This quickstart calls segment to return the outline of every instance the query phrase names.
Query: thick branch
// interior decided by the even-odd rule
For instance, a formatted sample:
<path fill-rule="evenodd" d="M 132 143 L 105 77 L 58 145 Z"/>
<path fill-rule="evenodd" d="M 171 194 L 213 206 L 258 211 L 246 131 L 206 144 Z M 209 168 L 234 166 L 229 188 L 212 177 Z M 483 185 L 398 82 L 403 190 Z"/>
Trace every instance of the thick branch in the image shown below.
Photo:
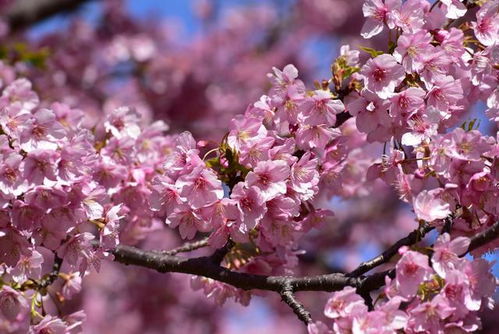
<path fill-rule="evenodd" d="M 232 271 L 215 263 L 212 257 L 184 258 L 156 253 L 156 252 L 145 251 L 129 246 L 119 246 L 111 252 L 115 255 L 115 260 L 121 263 L 149 268 L 163 273 L 170 272 L 174 272 L 190 274 L 207 277 L 233 286 L 245 290 L 256 289 L 274 291 L 280 293 L 286 284 L 290 285 L 293 291 L 336 291 L 341 289 L 346 286 L 358 286 L 359 279 L 352 277 L 348 277 L 342 274 L 331 274 L 307 277 L 273 276 L 256 275 Z"/>
<path fill-rule="evenodd" d="M 356 270 L 349 274 L 335 273 L 323 275 L 303 277 L 281 276 L 268 276 L 251 274 L 232 271 L 220 265 L 220 256 L 225 254 L 232 246 L 231 242 L 210 256 L 194 258 L 183 258 L 168 254 L 142 250 L 128 246 L 119 246 L 111 251 L 114 255 L 116 261 L 128 265 L 135 265 L 152 269 L 162 273 L 171 272 L 183 273 L 206 277 L 225 283 L 244 290 L 254 290 L 252 289 L 274 291 L 280 294 L 283 301 L 289 305 L 300 319 L 307 324 L 311 322 L 310 314 L 305 309 L 301 303 L 296 300 L 293 293 L 297 291 L 337 291 L 347 286 L 355 287 L 358 293 L 365 298 L 368 305 L 372 308 L 372 302 L 369 292 L 376 290 L 385 285 L 385 276 L 395 277 L 395 269 L 373 274 L 369 276 L 361 276 L 366 272 L 384 263 L 388 262 L 391 257 L 396 254 L 400 247 L 417 243 L 433 228 L 427 224 L 422 224 L 418 229 L 412 232 L 406 237 L 398 241 L 379 256 L 361 264 Z M 490 228 L 472 237 L 468 251 L 471 251 L 499 237 L 499 221 Z"/>
<path fill-rule="evenodd" d="M 17 0 L 9 7 L 6 15 L 6 19 L 12 32 L 16 31 L 30 26 L 54 15 L 71 11 L 76 9 L 89 0 Z"/>

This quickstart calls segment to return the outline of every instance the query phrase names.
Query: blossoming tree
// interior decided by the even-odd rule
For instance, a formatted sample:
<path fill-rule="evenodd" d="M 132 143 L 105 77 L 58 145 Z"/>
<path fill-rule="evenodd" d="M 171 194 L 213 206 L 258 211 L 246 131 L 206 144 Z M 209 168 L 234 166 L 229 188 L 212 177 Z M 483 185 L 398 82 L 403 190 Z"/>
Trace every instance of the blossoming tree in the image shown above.
<path fill-rule="evenodd" d="M 138 108 L 107 103 L 104 111 L 88 116 L 104 92 L 84 84 L 100 67 L 73 79 L 64 69 L 71 68 L 67 50 L 53 57 L 64 63 L 57 72 L 42 74 L 25 63 L 38 59 L 36 54 L 17 48 L 14 58 L 8 49 L 0 66 L 0 328 L 2 333 L 79 333 L 85 326 L 85 313 L 70 303 L 84 290 L 98 284 L 100 267 L 109 262 L 142 267 L 162 273 L 166 283 L 171 272 L 190 275 L 191 287 L 222 305 L 228 299 L 248 306 L 253 295 L 278 296 L 310 333 L 452 333 L 475 332 L 481 328 L 481 314 L 494 306 L 496 280 L 484 255 L 499 248 L 499 131 L 492 135 L 477 130 L 478 121 L 467 118 L 472 107 L 480 102 L 486 110 L 479 118 L 497 128 L 499 121 L 499 1 L 485 1 L 367 0 L 361 9 L 366 19 L 360 34 L 368 40 L 386 32 L 387 38 L 376 48 L 361 48 L 366 56 L 345 44 L 331 67 L 331 77 L 306 88 L 294 64 L 272 69 L 267 78 L 271 88 L 227 124 L 216 124 L 216 128 L 227 127 L 215 143 L 185 132 L 177 133 L 161 120 L 149 121 Z M 376 196 L 386 199 L 395 194 L 397 199 L 389 204 L 405 214 L 410 233 L 398 228 L 395 217 L 373 236 L 391 240 L 382 253 L 350 268 L 307 273 L 302 249 L 348 236 L 331 236 L 328 231 L 349 231 L 334 216 L 368 220 L 368 231 L 376 231 L 376 216 L 360 219 L 361 203 L 376 203 Z M 54 80 L 69 83 L 72 96 L 80 89 L 95 100 L 53 101 Z M 137 46 L 145 41 L 139 37 L 120 42 L 121 54 L 155 49 L 155 45 Z M 152 238 L 170 238 L 176 230 L 184 244 L 168 248 L 143 241 Z M 155 67 L 149 63 L 143 79 L 154 84 Z M 306 296 L 328 292 L 325 303 Z M 345 210 L 337 204 L 339 199 L 357 204 Z M 24 22 L 12 14 L 6 25 Z M 144 52 L 126 56 L 142 58 L 150 57 Z M 150 103 L 162 93 L 148 96 Z M 191 291 L 176 290 L 190 297 Z"/>

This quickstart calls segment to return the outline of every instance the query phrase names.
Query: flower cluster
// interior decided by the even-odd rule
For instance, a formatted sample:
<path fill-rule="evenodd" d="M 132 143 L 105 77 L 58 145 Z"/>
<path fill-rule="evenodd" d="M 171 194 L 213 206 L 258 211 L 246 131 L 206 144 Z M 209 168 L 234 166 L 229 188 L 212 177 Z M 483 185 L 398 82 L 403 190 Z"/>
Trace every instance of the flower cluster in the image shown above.
<path fill-rule="evenodd" d="M 402 331 L 406 333 L 424 333 L 473 332 L 480 328 L 480 319 L 476 316 L 479 310 L 493 307 L 492 296 L 496 287 L 495 279 L 491 272 L 491 264 L 481 258 L 472 260 L 458 257 L 468 249 L 469 239 L 461 236 L 451 240 L 449 234 L 441 234 L 435 244 L 430 262 L 428 256 L 405 247 L 400 250 L 401 257 L 395 267 L 396 277 L 392 281 L 388 276 L 383 298 L 378 299 L 373 310 L 368 310 L 363 299 L 351 286 L 333 294 L 324 308 L 324 315 L 334 321 L 331 332 L 324 323 L 319 322 L 309 325 L 309 333 L 394 333 Z"/>
<path fill-rule="evenodd" d="M 16 78 L 15 70 L 2 64 L 2 85 L 0 125 L 0 247 L 2 287 L 0 300 L 2 332 L 19 333 L 26 331 L 30 324 L 36 324 L 30 329 L 35 333 L 78 329 L 83 315 L 78 313 L 65 318 L 54 318 L 43 311 L 52 298 L 58 303 L 70 298 L 81 289 L 82 277 L 86 275 L 91 267 L 99 268 L 100 261 L 108 256 L 105 250 L 114 248 L 119 242 L 133 243 L 143 238 L 145 233 L 159 224 L 149 207 L 149 182 L 157 167 L 163 164 L 164 156 L 160 153 L 170 149 L 171 138 L 163 136 L 166 126 L 161 121 L 142 128 L 137 113 L 128 108 L 120 108 L 108 115 L 102 128 L 86 129 L 81 122 L 84 113 L 59 103 L 44 107 L 26 78 Z M 56 279 L 61 283 L 56 289 L 51 286 Z M 54 274 L 51 267 L 58 268 Z"/>
<path fill-rule="evenodd" d="M 393 279 L 386 277 L 386 287 L 371 311 L 351 286 L 335 293 L 326 306 L 325 315 L 334 320 L 333 332 L 375 333 L 473 331 L 481 327 L 477 312 L 492 305 L 491 298 L 496 284 L 486 260 L 464 258 L 472 236 L 499 221 L 499 133 L 490 137 L 476 130 L 476 120 L 465 121 L 469 109 L 479 101 L 487 105 L 484 120 L 498 123 L 499 2 L 488 1 L 476 11 L 476 21 L 461 23 L 469 9 L 461 1 L 441 1 L 432 6 L 425 0 L 368 0 L 362 9 L 367 20 L 361 34 L 368 39 L 389 28 L 392 38 L 386 52 L 364 47 L 371 57 L 362 64 L 359 52 L 344 46 L 332 67 L 332 77 L 308 91 L 293 64 L 269 73 L 270 91 L 232 121 L 224 138 L 210 151 L 208 142 L 197 142 L 189 131 L 166 137 L 167 125 L 161 121 L 148 124 L 134 108 L 120 107 L 106 113 L 101 123 L 88 125 L 83 112 L 62 103 L 41 102 L 30 81 L 18 74 L 19 67 L 0 64 L 0 330 L 7 333 L 77 333 L 85 316 L 80 312 L 55 316 L 58 306 L 81 291 L 82 279 L 120 244 L 136 244 L 165 226 L 178 230 L 181 238 L 189 240 L 200 234 L 207 235 L 209 247 L 226 251 L 220 265 L 241 273 L 268 275 L 290 275 L 297 264 L 301 237 L 324 222 L 333 212 L 318 207 L 335 196 L 345 198 L 369 196 L 372 184 L 393 186 L 401 200 L 411 205 L 419 222 L 445 228 L 431 251 L 402 248 Z M 248 305 L 252 292 L 242 291 L 219 281 L 200 277 L 192 280 L 192 288 L 201 290 L 221 304 L 229 297 Z M 114 42 L 114 55 L 146 62 L 156 52 L 154 46 L 140 38 Z M 331 329 L 319 322 L 309 325 L 310 333 L 327 333 Z M 472 255 L 498 248 L 497 238 Z M 376 160 L 377 144 L 385 142 L 382 159 Z"/>
<path fill-rule="evenodd" d="M 486 115 L 490 121 L 497 121 L 497 108 L 494 104 L 497 96 L 498 28 L 487 24 L 499 20 L 497 1 L 486 2 L 476 13 L 477 21 L 455 27 L 452 19 L 463 16 L 466 10 L 461 11 L 464 5 L 458 2 L 443 2 L 439 5 L 430 7 L 428 1 L 410 0 L 403 3 L 399 1 L 385 2 L 366 2 L 364 13 L 368 20 L 365 26 L 371 37 L 380 32 L 385 23 L 397 36 L 388 53 L 374 52 L 372 57 L 360 68 L 357 79 L 363 83 L 363 89 L 348 96 L 347 110 L 356 117 L 356 123 L 359 130 L 366 133 L 368 141 L 391 141 L 391 151 L 380 161 L 370 167 L 368 174 L 370 180 L 381 179 L 391 185 L 395 185 L 401 199 L 413 205 L 418 219 L 431 222 L 441 221 L 452 213 L 459 213 L 454 221 L 455 233 L 471 235 L 495 222 L 499 216 L 499 190 L 497 172 L 497 138 L 487 136 L 476 130 L 477 119 L 462 123 L 463 119 L 470 107 L 481 101 L 487 105 Z"/>

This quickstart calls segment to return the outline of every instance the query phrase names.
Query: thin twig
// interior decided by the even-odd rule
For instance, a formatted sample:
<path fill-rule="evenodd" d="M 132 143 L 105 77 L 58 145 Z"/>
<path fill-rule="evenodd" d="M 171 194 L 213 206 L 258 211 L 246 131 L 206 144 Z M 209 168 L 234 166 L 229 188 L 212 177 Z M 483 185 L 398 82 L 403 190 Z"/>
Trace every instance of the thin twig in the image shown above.
<path fill-rule="evenodd" d="M 189 252 L 208 246 L 208 239 L 210 238 L 206 238 L 198 241 L 191 242 L 183 244 L 183 245 L 173 249 L 166 251 L 160 251 L 161 254 L 170 255 L 175 255 L 179 253 Z"/>
<path fill-rule="evenodd" d="M 353 276 L 359 276 L 364 274 L 371 270 L 380 265 L 388 262 L 393 256 L 397 254 L 398 250 L 403 246 L 407 246 L 412 245 L 422 240 L 424 236 L 434 228 L 434 227 L 425 222 L 426 223 L 421 224 L 418 228 L 405 237 L 399 240 L 381 254 L 377 256 L 372 259 L 362 263 L 354 270 L 348 275 Z"/>

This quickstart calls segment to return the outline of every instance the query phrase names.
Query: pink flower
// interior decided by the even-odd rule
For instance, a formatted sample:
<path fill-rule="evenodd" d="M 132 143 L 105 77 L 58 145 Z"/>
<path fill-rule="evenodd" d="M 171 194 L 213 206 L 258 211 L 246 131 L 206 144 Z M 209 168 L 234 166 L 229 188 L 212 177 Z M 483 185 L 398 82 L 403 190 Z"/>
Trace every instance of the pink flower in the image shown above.
<path fill-rule="evenodd" d="M 455 28 L 451 28 L 449 31 L 441 29 L 436 37 L 441 41 L 441 46 L 446 52 L 450 56 L 456 61 L 460 61 L 461 58 L 466 51 L 462 46 L 464 42 L 464 34 L 462 30 Z"/>
<path fill-rule="evenodd" d="M 413 204 L 414 206 L 414 210 L 416 214 L 418 219 L 423 220 L 428 222 L 432 222 L 439 219 L 443 219 L 450 215 L 451 211 L 450 210 L 449 204 L 445 202 L 440 198 L 438 196 L 440 189 L 435 189 L 430 191 L 424 190 L 419 193 L 415 199 Z"/>
<path fill-rule="evenodd" d="M 122 211 L 122 204 L 112 206 L 112 207 L 108 209 L 102 222 L 104 226 L 101 231 L 100 236 L 100 246 L 106 249 L 113 249 L 118 245 L 119 241 L 119 221 L 125 217 L 119 213 Z"/>
<path fill-rule="evenodd" d="M 137 138 L 141 132 L 139 124 L 140 116 L 135 109 L 127 107 L 120 107 L 111 112 L 106 118 L 104 125 L 105 129 L 111 133 L 115 137 L 119 139 L 124 136 L 128 136 L 132 138 Z"/>
<path fill-rule="evenodd" d="M 447 72 L 447 70 L 452 62 L 452 58 L 442 49 L 438 47 L 435 47 L 430 51 L 422 53 L 420 58 L 422 65 L 418 72 L 420 74 L 423 81 L 428 89 L 432 89 L 432 82 L 444 77 Z"/>
<path fill-rule="evenodd" d="M 428 257 L 420 253 L 401 249 L 403 253 L 401 258 L 396 265 L 396 277 L 395 279 L 398 291 L 402 297 L 407 298 L 413 297 L 416 293 L 420 284 L 425 280 L 428 279 L 432 271 L 428 264 Z"/>
<path fill-rule="evenodd" d="M 499 16 L 498 12 L 499 4 L 494 1 L 488 1 L 480 8 L 476 14 L 477 21 L 471 23 L 474 31 L 477 38 L 483 45 L 487 46 L 491 46 L 495 44 L 499 39 Z"/>
<path fill-rule="evenodd" d="M 470 288 L 465 276 L 460 271 L 454 270 L 448 272 L 446 276 L 445 285 L 441 293 L 451 307 L 455 308 L 454 315 L 455 318 L 463 318 L 470 311 L 479 311 L 481 304 L 481 300 L 472 298 Z"/>
<path fill-rule="evenodd" d="M 246 166 L 252 167 L 256 167 L 259 161 L 270 160 L 269 154 L 272 147 L 275 141 L 274 137 L 265 137 L 246 145 L 242 146 L 240 151 L 239 162 Z"/>
<path fill-rule="evenodd" d="M 248 118 L 241 115 L 233 119 L 230 126 L 231 130 L 227 138 L 227 142 L 229 146 L 238 151 L 242 149 L 242 147 L 250 145 L 253 143 L 258 141 L 263 138 L 267 135 L 267 131 L 260 120 L 256 118 Z"/>
<path fill-rule="evenodd" d="M 213 170 L 201 166 L 196 168 L 189 174 L 179 177 L 175 184 L 178 189 L 180 189 L 179 193 L 182 198 L 190 204 L 193 209 L 197 209 L 212 204 L 223 197 L 223 193 L 222 184 L 213 171 Z"/>
<path fill-rule="evenodd" d="M 20 181 L 20 165 L 22 160 L 22 156 L 14 152 L 9 153 L 9 154 L 2 157 L 2 162 L 0 165 L 0 188 L 5 192 L 10 192 L 11 187 L 15 186 Z"/>
<path fill-rule="evenodd" d="M 1 324 L 0 328 L 4 329 L 5 328 L 12 330 L 12 333 L 27 333 L 30 320 L 29 311 L 29 303 L 22 293 L 12 288 L 5 283 L 0 290 L 0 320 Z"/>
<path fill-rule="evenodd" d="M 33 334 L 43 334 L 47 333 L 54 334 L 68 334 L 68 328 L 66 324 L 59 318 L 50 315 L 46 315 L 37 325 L 33 326 Z"/>
<path fill-rule="evenodd" d="M 464 268 L 461 268 L 461 272 L 464 272 L 470 291 L 470 298 L 472 302 L 480 305 L 483 303 L 489 308 L 493 307 L 489 299 L 494 293 L 497 287 L 496 279 L 491 270 L 493 263 L 481 258 L 477 258 L 472 261 L 466 261 Z"/>
<path fill-rule="evenodd" d="M 418 72 L 423 66 L 422 57 L 425 53 L 432 52 L 435 47 L 431 47 L 432 35 L 424 30 L 420 30 L 414 33 L 405 33 L 400 36 L 397 42 L 397 46 L 394 51 L 393 55 L 396 60 L 402 64 L 407 73 Z"/>
<path fill-rule="evenodd" d="M 387 54 L 383 54 L 367 61 L 367 62 L 362 68 L 360 72 L 364 80 L 366 88 L 375 93 L 382 99 L 385 99 L 393 96 L 395 88 L 401 83 L 405 76 L 404 70 L 400 64 L 398 64 L 394 57 Z"/>
<path fill-rule="evenodd" d="M 354 116 L 356 116 L 356 123 L 358 130 L 359 130 L 365 133 L 369 133 L 375 131 L 379 125 L 387 125 L 391 123 L 391 118 L 387 111 L 389 105 L 389 101 L 380 98 L 375 94 L 368 90 L 363 90 L 360 97 L 357 97 L 347 105 L 347 110 Z"/>
<path fill-rule="evenodd" d="M 427 102 L 428 106 L 432 106 L 436 107 L 440 111 L 444 112 L 448 111 L 450 107 L 457 104 L 459 100 L 463 99 L 463 91 L 460 80 L 456 80 L 450 76 L 445 76 L 439 78 L 435 80 L 430 90 L 427 95 Z"/>
<path fill-rule="evenodd" d="M 171 228 L 179 227 L 179 231 L 182 238 L 190 240 L 194 237 L 197 231 L 208 232 L 211 228 L 211 226 L 201 218 L 197 212 L 193 211 L 189 206 L 183 205 L 176 208 L 172 214 L 170 214 L 166 220 L 166 224 Z"/>
<path fill-rule="evenodd" d="M 21 283 L 32 277 L 40 277 L 42 270 L 42 265 L 44 261 L 43 255 L 34 249 L 29 256 L 23 255 L 21 257 L 17 264 L 10 273 L 14 281 Z"/>
<path fill-rule="evenodd" d="M 99 260 L 96 256 L 97 254 L 91 242 L 96 238 L 90 232 L 84 232 L 72 236 L 57 249 L 57 256 L 64 259 L 64 262 L 69 265 L 70 268 L 78 270 L 82 275 L 87 269 L 89 264 L 93 264 L 98 269 Z"/>
<path fill-rule="evenodd" d="M 182 203 L 178 190 L 175 185 L 170 183 L 167 177 L 157 176 L 153 181 L 153 187 L 151 195 L 149 200 L 152 209 L 156 211 L 160 211 L 165 210 L 167 215 L 172 213 L 176 206 Z"/>
<path fill-rule="evenodd" d="M 290 178 L 291 182 L 291 186 L 294 191 L 298 193 L 302 201 L 310 200 L 318 191 L 318 186 L 320 176 L 318 170 L 318 163 L 317 159 L 312 159 L 312 156 L 310 152 L 307 152 L 301 157 L 299 161 L 292 165 L 291 170 Z"/>
<path fill-rule="evenodd" d="M 280 220 L 284 220 L 291 219 L 299 215 L 299 210 L 300 202 L 296 199 L 284 196 L 279 196 L 271 200 L 266 203 L 267 209 L 267 216 L 272 219 Z"/>
<path fill-rule="evenodd" d="M 9 227 L 7 228 L 0 229 L 0 261 L 11 267 L 15 267 L 22 256 L 30 256 L 31 254 L 30 245 L 26 237 L 13 228 Z"/>
<path fill-rule="evenodd" d="M 65 131 L 61 124 L 56 120 L 55 114 L 52 110 L 48 109 L 41 109 L 36 111 L 31 119 L 26 122 L 26 127 L 21 136 L 21 141 L 26 142 L 32 140 L 36 142 L 43 140 L 54 140 L 63 138 L 65 135 Z"/>
<path fill-rule="evenodd" d="M 11 83 L 3 90 L 2 97 L 6 97 L 12 104 L 17 104 L 20 108 L 22 112 L 31 111 L 38 105 L 39 99 L 35 92 L 32 89 L 32 85 L 30 81 L 24 78 L 20 78 Z"/>
<path fill-rule="evenodd" d="M 33 231 L 40 226 L 40 218 L 43 214 L 43 211 L 37 207 L 26 205 L 24 202 L 16 200 L 13 204 L 11 213 L 12 221 L 15 227 L 19 230 Z"/>
<path fill-rule="evenodd" d="M 395 26 L 401 28 L 405 32 L 415 32 L 422 28 L 425 23 L 425 18 L 424 20 L 425 13 L 429 8 L 429 2 L 422 0 L 408 0 L 403 3 L 400 9 L 394 10 L 392 15 L 393 17 L 393 21 Z"/>
<path fill-rule="evenodd" d="M 336 122 L 336 114 L 341 113 L 344 109 L 343 103 L 338 100 L 333 100 L 331 93 L 323 90 L 316 90 L 313 96 L 304 99 L 300 106 L 303 111 L 303 121 L 309 125 L 318 125 L 325 124 L 328 126 L 333 126 Z"/>
<path fill-rule="evenodd" d="M 357 50 L 351 50 L 349 45 L 342 45 L 340 49 L 340 54 L 345 60 L 347 65 L 350 66 L 356 66 L 358 65 L 360 52 Z"/>
<path fill-rule="evenodd" d="M 390 112 L 391 116 L 405 120 L 413 115 L 420 109 L 424 107 L 424 103 L 425 91 L 420 88 L 412 87 L 404 90 L 399 93 L 396 93 L 390 100 L 391 103 L 390 108 Z"/>
<path fill-rule="evenodd" d="M 43 184 L 44 179 L 46 178 L 53 181 L 57 181 L 55 170 L 56 160 L 58 156 L 57 152 L 51 150 L 37 149 L 28 153 L 24 162 L 24 176 L 29 182 L 37 184 Z"/>
<path fill-rule="evenodd" d="M 307 328 L 308 334 L 332 334 L 334 333 L 330 330 L 328 328 L 323 322 L 317 321 L 318 322 L 314 322 L 307 325 Z"/>
<path fill-rule="evenodd" d="M 77 273 L 72 273 L 70 274 L 65 274 L 59 275 L 64 281 L 62 288 L 62 296 L 66 299 L 70 299 L 75 295 L 81 291 L 82 285 L 82 277 Z"/>
<path fill-rule="evenodd" d="M 263 161 L 259 162 L 253 171 L 248 173 L 246 180 L 248 187 L 256 186 L 260 189 L 262 197 L 266 201 L 270 200 L 278 196 L 286 193 L 287 185 L 287 180 L 290 174 L 290 167 L 285 161 L 279 160 L 273 161 Z"/>
<path fill-rule="evenodd" d="M 458 127 L 447 135 L 451 140 L 447 153 L 449 157 L 466 161 L 480 161 L 482 154 L 486 152 L 490 149 L 490 145 L 481 134 L 479 131 L 474 130 L 470 131 L 466 131 L 463 129 Z"/>
<path fill-rule="evenodd" d="M 30 112 L 22 109 L 21 105 L 17 104 L 12 104 L 7 106 L 0 115 L 0 125 L 5 133 L 13 138 L 19 139 L 21 135 L 25 130 L 30 119 L 31 119 L 32 115 Z"/>
<path fill-rule="evenodd" d="M 272 68 L 274 73 L 272 74 L 267 74 L 272 84 L 272 87 L 269 94 L 272 98 L 273 102 L 277 105 L 282 105 L 286 100 L 288 96 L 294 96 L 303 94 L 305 91 L 305 87 L 302 81 L 298 79 L 298 71 L 296 67 L 291 64 L 287 64 L 282 71 L 274 67 Z"/>
<path fill-rule="evenodd" d="M 456 19 L 460 17 L 464 16 L 467 11 L 467 9 L 465 5 L 460 1 L 462 0 L 441 0 L 441 1 L 444 5 L 446 8 L 446 17 L 450 19 Z"/>
<path fill-rule="evenodd" d="M 427 108 L 422 116 L 416 115 L 408 120 L 407 119 L 407 124 L 410 131 L 403 134 L 401 140 L 402 144 L 408 146 L 416 146 L 420 145 L 423 141 L 427 141 L 435 135 L 437 134 L 439 121 L 440 121 L 440 112 L 432 107 Z"/>
<path fill-rule="evenodd" d="M 464 259 L 458 257 L 466 252 L 470 243 L 470 239 L 465 237 L 457 237 L 451 241 L 449 233 L 444 233 L 438 238 L 433 247 L 434 253 L 431 260 L 434 269 L 442 278 L 446 278 L 447 273 L 457 269 L 464 264 Z"/>
<path fill-rule="evenodd" d="M 25 198 L 26 204 L 34 206 L 39 208 L 45 211 L 51 209 L 57 208 L 67 205 L 69 200 L 66 192 L 61 189 L 51 187 L 41 186 L 37 186 L 32 190 L 26 193 Z"/>
<path fill-rule="evenodd" d="M 452 315 L 455 309 L 448 304 L 442 296 L 438 295 L 429 302 L 421 303 L 410 311 L 411 318 L 408 326 L 417 332 L 438 333 L 443 324 L 443 320 Z"/>
<path fill-rule="evenodd" d="M 231 199 L 234 199 L 237 203 L 238 207 L 242 214 L 242 222 L 250 229 L 254 228 L 263 217 L 267 210 L 265 203 L 265 198 L 260 188 L 253 186 L 247 187 L 241 182 L 234 186 L 231 195 Z"/>
<path fill-rule="evenodd" d="M 361 36 L 367 39 L 379 34 L 383 29 L 384 25 L 387 24 L 390 29 L 394 29 L 393 16 L 392 10 L 399 8 L 402 1 L 398 0 L 388 0 L 384 1 L 380 0 L 367 0 L 363 5 L 362 9 L 363 11 L 364 17 L 368 17 L 367 18 L 361 30 Z"/>
<path fill-rule="evenodd" d="M 313 126 L 309 126 L 305 125 L 299 127 L 296 133 L 296 143 L 299 148 L 304 150 L 313 149 L 320 153 L 323 151 L 328 143 L 339 136 L 340 134 L 339 130 L 335 128 L 330 128 L 324 125 Z"/>
<path fill-rule="evenodd" d="M 334 292 L 332 297 L 327 301 L 324 311 L 325 316 L 333 319 L 347 317 L 354 317 L 363 314 L 367 312 L 367 308 L 362 297 L 355 292 L 355 288 L 351 287 L 346 287 L 340 291 Z"/>

